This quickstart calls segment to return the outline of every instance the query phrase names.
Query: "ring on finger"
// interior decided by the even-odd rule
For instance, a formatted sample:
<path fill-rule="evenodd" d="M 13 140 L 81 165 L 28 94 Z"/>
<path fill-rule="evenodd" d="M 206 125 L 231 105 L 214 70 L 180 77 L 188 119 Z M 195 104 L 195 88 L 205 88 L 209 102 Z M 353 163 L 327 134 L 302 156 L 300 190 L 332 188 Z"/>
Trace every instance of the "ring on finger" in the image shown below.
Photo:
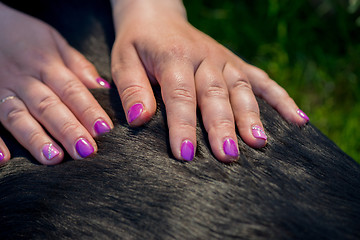
<path fill-rule="evenodd" d="M 15 95 L 11 95 L 9 96 L 8 96 L 4 98 L 3 97 L 0 101 L 0 104 L 5 103 L 7 101 L 14 100 L 12 99 L 17 99 L 19 98 Z"/>

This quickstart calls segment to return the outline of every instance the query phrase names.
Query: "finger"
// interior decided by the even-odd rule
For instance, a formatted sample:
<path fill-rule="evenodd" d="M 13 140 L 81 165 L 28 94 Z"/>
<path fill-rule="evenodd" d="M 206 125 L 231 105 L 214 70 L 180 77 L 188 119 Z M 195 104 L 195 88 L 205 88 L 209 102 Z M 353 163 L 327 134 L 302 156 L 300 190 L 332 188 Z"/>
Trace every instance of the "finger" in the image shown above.
<path fill-rule="evenodd" d="M 253 88 L 254 93 L 265 100 L 273 107 L 287 120 L 296 124 L 301 125 L 306 124 L 309 120 L 308 116 L 303 112 L 299 108 L 294 101 L 283 88 L 278 85 L 275 81 L 271 80 L 265 72 L 258 68 L 247 63 L 243 63 L 241 68 L 243 72 L 247 75 L 250 82 Z"/>
<path fill-rule="evenodd" d="M 3 164 L 9 160 L 11 156 L 9 151 L 6 145 L 0 136 L 0 165 Z"/>
<path fill-rule="evenodd" d="M 166 107 L 167 117 L 167 121 L 169 129 L 170 145 L 175 158 L 180 160 L 191 161 L 194 157 L 196 146 L 196 97 L 193 68 L 190 64 L 181 64 L 178 62 L 172 62 L 163 66 L 159 72 L 159 76 L 156 76 L 159 81 L 160 87 L 161 85 L 163 99 Z"/>
<path fill-rule="evenodd" d="M 120 96 L 124 110 L 126 113 L 128 123 L 132 126 L 139 126 L 150 120 L 150 119 L 154 114 L 156 110 L 156 103 L 152 89 L 144 67 L 139 58 L 135 48 L 131 46 L 123 46 L 119 44 L 115 46 L 112 52 L 112 75 Z"/>
<path fill-rule="evenodd" d="M 45 132 L 39 124 L 29 113 L 22 100 L 16 97 L 12 97 L 12 98 L 0 104 L 0 120 L 3 125 L 18 141 L 24 147 L 42 164 L 51 165 L 56 164 L 62 161 L 64 154 L 62 150 Z M 10 96 L 15 96 L 14 92 L 6 91 L 2 91 L 0 95 L 3 99 Z M 10 157 L 9 153 L 5 151 L 5 156 Z"/>
<path fill-rule="evenodd" d="M 79 52 L 68 44 L 62 36 L 56 32 L 54 32 L 54 38 L 59 49 L 62 58 L 65 64 L 82 82 L 87 88 L 111 88 L 110 84 L 104 79 L 100 77 L 94 65 L 89 61 Z"/>
<path fill-rule="evenodd" d="M 231 63 L 227 63 L 223 71 L 223 75 L 226 81 L 229 91 L 231 104 L 240 135 L 244 141 L 246 143 L 250 146 L 255 148 L 259 148 L 265 146 L 267 137 L 263 129 L 263 126 L 260 119 L 260 113 L 258 105 L 250 84 L 244 73 L 243 73 L 233 65 Z"/>
<path fill-rule="evenodd" d="M 234 161 L 238 158 L 239 154 L 236 134 L 235 131 L 235 127 L 234 118 L 229 100 L 229 93 L 221 72 L 217 69 L 223 69 L 223 67 L 208 60 L 204 60 L 200 65 L 195 75 L 197 91 L 198 102 L 203 118 L 204 126 L 208 133 L 210 144 L 213 152 L 217 159 L 224 162 L 230 162 Z"/>
<path fill-rule="evenodd" d="M 19 97 L 21 97 L 26 104 L 32 116 L 44 126 L 53 137 L 60 141 L 70 155 L 75 159 L 85 158 L 95 153 L 97 149 L 96 144 L 91 135 L 84 127 L 74 115 L 74 109 L 70 109 L 61 101 L 59 97 L 52 92 L 48 87 L 41 82 L 35 79 L 29 78 L 23 84 L 24 88 L 19 91 Z M 70 96 L 75 98 L 73 100 L 73 105 L 81 104 L 81 99 L 79 100 L 74 96 Z M 86 114 L 91 115 L 91 112 L 87 112 L 85 107 L 82 117 Z M 89 121 L 97 121 L 95 119 L 100 119 L 97 115 L 96 117 Z M 91 127 L 95 132 L 95 126 Z M 80 112 L 82 109 L 75 109 Z M 81 96 L 80 91 L 79 94 Z"/>
<path fill-rule="evenodd" d="M 71 71 L 64 66 L 58 63 L 48 67 L 46 69 L 42 75 L 43 81 L 60 99 L 72 113 L 80 122 L 93 137 L 107 133 L 113 128 L 113 124 L 110 118 L 102 108 L 93 96 Z M 52 102 L 54 99 L 50 97 L 49 102 L 45 101 L 49 106 L 45 105 L 44 107 L 49 107 L 53 104 L 59 104 L 58 101 Z M 45 96 L 38 99 L 39 103 L 46 100 Z M 32 93 L 36 95 L 37 90 Z M 67 116 L 70 116 L 69 112 Z"/>

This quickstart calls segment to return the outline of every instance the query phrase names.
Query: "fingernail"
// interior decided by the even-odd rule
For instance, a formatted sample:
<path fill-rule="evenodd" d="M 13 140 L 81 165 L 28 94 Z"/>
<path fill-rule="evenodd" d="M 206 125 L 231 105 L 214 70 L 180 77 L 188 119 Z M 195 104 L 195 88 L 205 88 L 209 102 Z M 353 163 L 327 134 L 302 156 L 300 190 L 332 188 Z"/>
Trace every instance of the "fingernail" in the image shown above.
<path fill-rule="evenodd" d="M 58 155 L 59 155 L 60 152 L 59 151 L 55 146 L 52 145 L 54 144 L 48 144 L 44 145 L 44 146 L 42 150 L 43 154 L 47 160 L 51 160 L 52 159 Z"/>
<path fill-rule="evenodd" d="M 130 124 L 132 122 L 140 116 L 143 111 L 143 105 L 139 103 L 138 104 L 134 104 L 129 110 L 127 116 L 128 114 L 128 120 Z"/>
<path fill-rule="evenodd" d="M 109 126 L 106 122 L 102 120 L 99 120 L 95 122 L 94 126 L 95 132 L 96 132 L 98 136 L 99 135 L 106 134 L 104 133 L 110 132 L 111 128 Z"/>
<path fill-rule="evenodd" d="M 1 162 L 4 158 L 5 157 L 3 153 L 0 151 L 0 160 Z"/>
<path fill-rule="evenodd" d="M 238 158 L 239 152 L 237 146 L 234 140 L 230 138 L 227 138 L 224 142 L 223 147 L 224 153 L 229 156 Z"/>
<path fill-rule="evenodd" d="M 267 137 L 263 129 L 258 125 L 256 125 L 252 127 L 252 133 L 254 137 L 260 139 L 267 140 Z"/>
<path fill-rule="evenodd" d="M 94 148 L 93 147 L 86 139 L 82 138 L 80 138 L 76 143 L 76 150 L 81 157 L 84 158 L 88 157 L 89 156 L 94 152 Z"/>
<path fill-rule="evenodd" d="M 97 83 L 103 87 L 104 88 L 109 88 L 107 89 L 111 88 L 111 86 L 107 81 L 100 77 L 96 79 Z"/>
<path fill-rule="evenodd" d="M 309 121 L 309 117 L 300 109 L 298 109 L 297 112 L 300 116 L 308 122 Z"/>
<path fill-rule="evenodd" d="M 194 157 L 194 146 L 191 141 L 187 140 L 186 140 L 182 142 L 181 149 L 181 157 L 186 161 L 192 161 Z"/>

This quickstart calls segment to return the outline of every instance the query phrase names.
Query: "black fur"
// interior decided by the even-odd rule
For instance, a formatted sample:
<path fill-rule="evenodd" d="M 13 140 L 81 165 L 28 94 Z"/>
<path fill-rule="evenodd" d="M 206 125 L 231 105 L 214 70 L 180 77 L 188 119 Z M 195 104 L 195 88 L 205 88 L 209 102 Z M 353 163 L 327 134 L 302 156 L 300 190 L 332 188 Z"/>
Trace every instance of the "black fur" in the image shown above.
<path fill-rule="evenodd" d="M 239 138 L 241 157 L 237 163 L 227 165 L 217 161 L 211 153 L 204 128 L 200 122 L 197 129 L 198 147 L 194 161 L 185 163 L 174 159 L 170 152 L 164 107 L 160 99 L 155 117 L 143 127 L 133 129 L 128 127 L 116 90 L 94 90 L 94 94 L 115 123 L 115 130 L 97 140 L 99 148 L 98 154 L 91 158 L 77 161 L 67 158 L 64 163 L 52 167 L 40 165 L 2 128 L 1 134 L 13 153 L 13 159 L 0 169 L 0 239 L 197 239 L 360 239 L 360 167 L 311 124 L 301 128 L 285 122 L 278 113 L 263 101 L 259 100 L 262 118 L 269 139 L 266 148 L 256 150 L 249 147 Z M 85 1 L 86 6 L 82 8 L 83 0 L 67 5 L 63 2 L 48 1 L 46 9 L 54 9 L 54 12 L 35 10 L 25 7 L 20 9 L 36 15 L 55 26 L 71 43 L 93 61 L 102 76 L 110 80 L 109 55 L 114 35 L 112 28 L 110 7 L 106 1 Z M 156 95 L 160 96 L 159 89 L 155 88 Z"/>

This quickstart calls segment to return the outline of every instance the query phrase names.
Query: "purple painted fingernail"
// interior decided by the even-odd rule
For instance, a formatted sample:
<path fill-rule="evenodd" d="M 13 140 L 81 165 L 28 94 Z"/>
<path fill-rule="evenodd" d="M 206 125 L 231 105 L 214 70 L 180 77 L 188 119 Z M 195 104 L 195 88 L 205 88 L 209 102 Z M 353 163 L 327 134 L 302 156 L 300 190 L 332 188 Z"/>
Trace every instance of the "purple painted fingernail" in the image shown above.
<path fill-rule="evenodd" d="M 1 161 L 5 158 L 4 154 L 0 151 L 0 161 Z"/>
<path fill-rule="evenodd" d="M 94 152 L 94 148 L 93 147 L 86 139 L 82 138 L 80 138 L 76 143 L 76 150 L 81 157 L 84 158 L 89 156 Z"/>
<path fill-rule="evenodd" d="M 134 104 L 128 111 L 128 120 L 130 124 L 132 122 L 140 116 L 143 111 L 143 105 L 139 103 L 138 104 Z"/>
<path fill-rule="evenodd" d="M 234 140 L 230 138 L 227 138 L 224 142 L 223 147 L 224 153 L 229 156 L 238 158 L 239 152 L 237 146 Z"/>
<path fill-rule="evenodd" d="M 99 120 L 95 122 L 94 126 L 95 132 L 96 132 L 98 136 L 99 135 L 106 134 L 104 133 L 110 132 L 111 128 L 109 126 L 106 122 L 102 120 Z"/>
<path fill-rule="evenodd" d="M 50 160 L 52 159 L 58 155 L 59 155 L 60 152 L 59 151 L 54 145 L 50 143 L 51 144 L 48 144 L 44 145 L 43 150 L 42 148 L 43 155 L 47 158 L 45 159 Z"/>
<path fill-rule="evenodd" d="M 263 129 L 258 125 L 256 125 L 252 127 L 252 133 L 254 137 L 260 139 L 267 140 L 267 137 Z"/>
<path fill-rule="evenodd" d="M 297 112 L 300 116 L 308 122 L 309 121 L 309 117 L 300 109 L 298 109 Z"/>
<path fill-rule="evenodd" d="M 100 77 L 96 79 L 97 83 L 103 87 L 104 88 L 109 88 L 107 89 L 111 88 L 111 86 L 107 81 Z"/>
<path fill-rule="evenodd" d="M 186 140 L 182 142 L 181 149 L 181 157 L 186 161 L 192 161 L 194 157 L 194 147 L 191 141 L 187 140 Z"/>

